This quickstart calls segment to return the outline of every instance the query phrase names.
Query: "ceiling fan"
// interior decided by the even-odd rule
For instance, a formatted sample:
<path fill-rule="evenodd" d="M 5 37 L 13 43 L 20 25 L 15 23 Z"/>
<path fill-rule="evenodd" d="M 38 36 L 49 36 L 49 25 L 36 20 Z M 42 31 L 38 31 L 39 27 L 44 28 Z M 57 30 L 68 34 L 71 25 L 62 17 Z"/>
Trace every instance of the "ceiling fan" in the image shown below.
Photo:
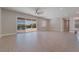
<path fill-rule="evenodd" d="M 44 13 L 42 9 L 38 7 L 37 7 L 33 9 L 35 10 L 34 11 L 36 15 L 39 15 Z"/>

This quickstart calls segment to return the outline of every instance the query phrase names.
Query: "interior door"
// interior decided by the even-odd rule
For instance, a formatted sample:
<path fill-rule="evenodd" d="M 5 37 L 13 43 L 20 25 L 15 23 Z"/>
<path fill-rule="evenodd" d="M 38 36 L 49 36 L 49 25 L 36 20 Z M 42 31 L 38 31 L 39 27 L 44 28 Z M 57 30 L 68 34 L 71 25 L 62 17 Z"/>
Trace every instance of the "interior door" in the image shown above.
<path fill-rule="evenodd" d="M 63 19 L 64 27 L 64 32 L 69 32 L 69 20 Z"/>

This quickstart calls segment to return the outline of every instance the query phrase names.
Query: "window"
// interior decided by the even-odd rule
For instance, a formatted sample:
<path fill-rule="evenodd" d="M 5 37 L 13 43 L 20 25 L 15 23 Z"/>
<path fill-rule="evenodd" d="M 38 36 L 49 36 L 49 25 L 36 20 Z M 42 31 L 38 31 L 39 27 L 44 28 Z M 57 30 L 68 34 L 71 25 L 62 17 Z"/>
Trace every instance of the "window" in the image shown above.
<path fill-rule="evenodd" d="M 75 20 L 75 28 L 79 28 L 79 20 Z"/>
<path fill-rule="evenodd" d="M 36 20 L 30 20 L 22 18 L 21 18 L 16 21 L 17 27 L 17 31 L 19 32 L 23 31 L 21 32 L 25 32 L 26 30 L 26 32 L 31 31 L 36 31 L 37 30 L 36 25 Z"/>

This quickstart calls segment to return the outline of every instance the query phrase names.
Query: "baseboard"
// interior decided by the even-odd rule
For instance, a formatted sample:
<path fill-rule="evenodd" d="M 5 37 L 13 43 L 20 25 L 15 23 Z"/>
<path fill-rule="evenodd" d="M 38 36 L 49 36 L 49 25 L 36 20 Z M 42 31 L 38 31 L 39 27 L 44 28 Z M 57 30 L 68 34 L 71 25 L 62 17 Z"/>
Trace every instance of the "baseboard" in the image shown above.
<path fill-rule="evenodd" d="M 17 34 L 15 33 L 8 33 L 6 34 L 2 34 L 1 37 L 11 35 Z"/>

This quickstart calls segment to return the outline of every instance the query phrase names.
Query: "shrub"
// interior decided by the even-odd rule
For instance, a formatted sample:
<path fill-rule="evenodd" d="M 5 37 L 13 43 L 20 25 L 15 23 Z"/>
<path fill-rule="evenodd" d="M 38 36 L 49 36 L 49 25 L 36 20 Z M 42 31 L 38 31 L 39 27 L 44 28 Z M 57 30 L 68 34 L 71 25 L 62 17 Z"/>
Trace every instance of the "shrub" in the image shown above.
<path fill-rule="evenodd" d="M 32 28 L 36 28 L 36 24 L 32 24 Z"/>
<path fill-rule="evenodd" d="M 17 27 L 18 30 L 22 29 L 23 31 L 25 28 L 25 24 L 18 24 Z"/>
<path fill-rule="evenodd" d="M 31 23 L 30 25 L 26 25 L 26 28 L 31 28 Z"/>

